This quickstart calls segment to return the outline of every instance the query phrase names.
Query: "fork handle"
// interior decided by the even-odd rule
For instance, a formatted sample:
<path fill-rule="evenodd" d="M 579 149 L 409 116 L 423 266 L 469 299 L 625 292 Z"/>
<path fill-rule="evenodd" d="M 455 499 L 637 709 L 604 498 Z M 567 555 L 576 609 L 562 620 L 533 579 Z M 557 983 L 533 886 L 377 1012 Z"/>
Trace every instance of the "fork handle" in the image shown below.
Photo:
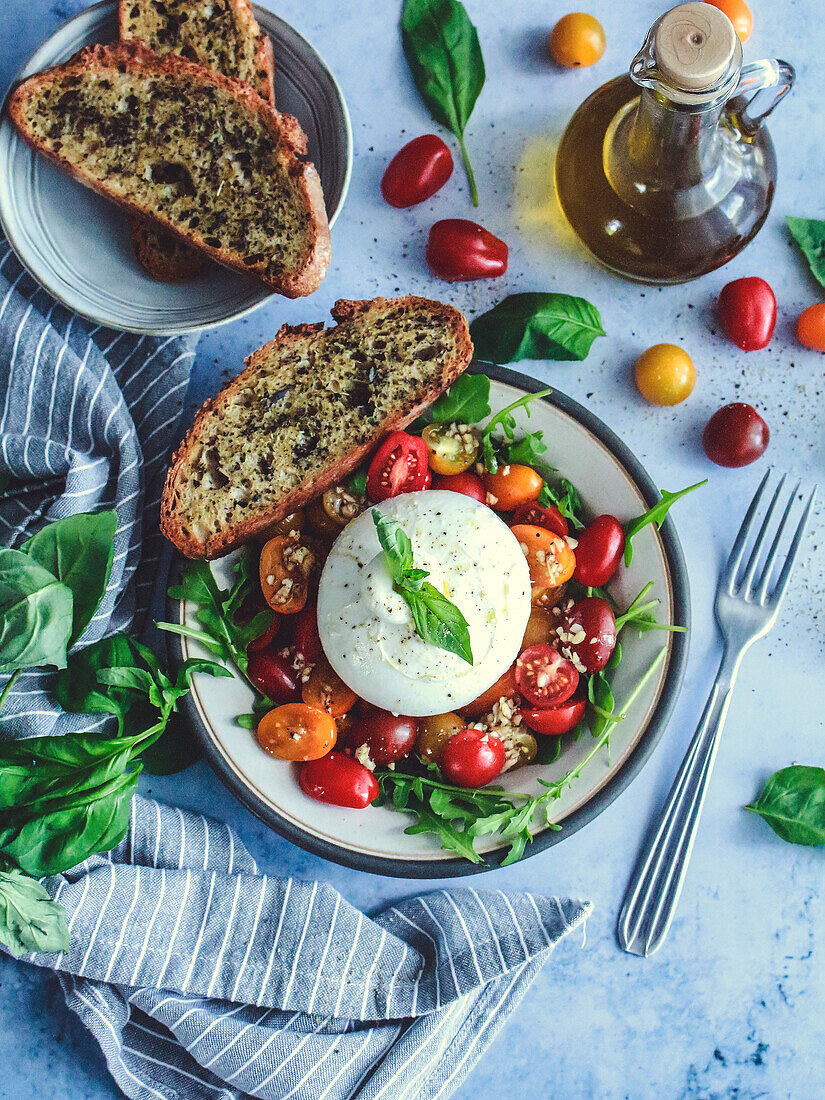
<path fill-rule="evenodd" d="M 741 654 L 734 660 L 726 651 L 699 724 L 668 796 L 658 824 L 643 848 L 630 881 L 619 918 L 617 933 L 620 945 L 628 952 L 643 956 L 651 955 L 664 941 L 674 914 L 687 868 L 720 736 L 726 717 Z"/>

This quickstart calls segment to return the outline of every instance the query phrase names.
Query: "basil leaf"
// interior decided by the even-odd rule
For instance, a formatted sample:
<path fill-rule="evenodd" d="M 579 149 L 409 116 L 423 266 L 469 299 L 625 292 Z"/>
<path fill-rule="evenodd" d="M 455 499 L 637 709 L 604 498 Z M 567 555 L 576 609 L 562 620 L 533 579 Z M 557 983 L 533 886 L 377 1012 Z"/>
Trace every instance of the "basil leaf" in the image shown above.
<path fill-rule="evenodd" d="M 72 629 L 72 594 L 69 588 L 57 580 L 55 576 L 22 551 L 0 548 L 0 673 L 36 666 L 54 665 L 60 668 L 66 667 L 67 651 Z"/>
<path fill-rule="evenodd" d="M 367 489 L 367 471 L 363 469 L 358 470 L 349 477 L 346 483 L 347 490 L 353 495 L 360 497 L 365 497 Z"/>
<path fill-rule="evenodd" d="M 401 21 L 401 32 L 403 49 L 417 87 L 434 119 L 451 130 L 458 140 L 469 183 L 473 205 L 478 207 L 478 193 L 464 140 L 465 128 L 485 81 L 485 69 L 477 32 L 460 0 L 406 0 Z"/>
<path fill-rule="evenodd" d="M 99 675 L 104 669 L 139 668 L 136 644 L 124 634 L 115 634 L 71 655 L 67 669 L 59 673 L 55 682 L 55 693 L 62 709 L 70 713 L 112 713 L 118 717 L 120 733 L 124 733 L 124 721 L 127 711 L 134 701 L 132 693 L 109 685 L 102 691 L 103 683 Z"/>
<path fill-rule="evenodd" d="M 372 515 L 379 541 L 392 578 L 395 585 L 403 584 L 406 572 L 413 569 L 413 557 L 411 541 L 397 521 L 373 508 Z"/>
<path fill-rule="evenodd" d="M 60 797 L 66 797 L 80 790 L 98 786 L 112 777 L 123 773 L 135 750 L 134 738 L 105 738 L 97 734 L 83 732 L 54 737 L 39 737 L 4 743 L 0 748 L 0 810 L 11 811 Z"/>
<path fill-rule="evenodd" d="M 23 545 L 22 550 L 66 585 L 74 595 L 73 618 L 70 645 L 77 641 L 90 622 L 99 605 L 107 587 L 113 560 L 113 544 L 118 520 L 113 510 L 99 513 L 74 515 L 49 523 Z"/>
<path fill-rule="evenodd" d="M 707 478 L 675 493 L 671 493 L 666 490 L 661 490 L 661 500 L 645 513 L 633 520 L 627 522 L 624 526 L 625 538 L 624 561 L 625 566 L 630 566 L 633 555 L 632 538 L 642 529 L 649 524 L 655 523 L 656 527 L 660 528 L 670 508 L 676 501 L 691 492 L 707 484 Z"/>
<path fill-rule="evenodd" d="M 586 359 L 595 338 L 605 335 L 598 310 L 583 298 L 557 293 L 528 292 L 508 296 L 491 310 L 474 320 L 469 327 L 476 355 L 483 360 L 499 363 L 509 363 L 525 359 L 570 361 Z"/>
<path fill-rule="evenodd" d="M 70 941 L 65 912 L 62 907 L 52 899 L 43 885 L 15 869 L 0 872 L 0 941 L 16 958 L 27 952 L 67 951 Z"/>
<path fill-rule="evenodd" d="M 429 411 L 433 422 L 454 422 L 474 424 L 486 419 L 490 414 L 491 410 L 489 402 L 490 380 L 486 375 L 476 375 L 464 373 L 458 377 L 447 392 L 441 395 L 431 407 Z"/>
<path fill-rule="evenodd" d="M 825 769 L 812 766 L 795 765 L 779 770 L 770 777 L 755 803 L 747 805 L 745 809 L 764 818 L 781 839 L 789 843 L 811 846 L 825 846 Z"/>
<path fill-rule="evenodd" d="M 168 720 L 162 735 L 141 753 L 141 761 L 146 772 L 154 776 L 163 776 L 175 774 L 189 767 L 201 759 L 202 754 L 199 742 L 187 723 L 182 721 L 174 713 Z"/>
<path fill-rule="evenodd" d="M 407 603 L 411 610 L 416 631 L 423 640 L 455 654 L 472 666 L 473 660 L 468 624 L 460 610 L 448 599 L 429 583 L 424 583 L 419 590 L 401 589 L 400 593 Z"/>
<path fill-rule="evenodd" d="M 825 287 L 825 221 L 787 216 L 786 221 L 790 231 L 807 260 L 813 275 L 821 285 Z"/>

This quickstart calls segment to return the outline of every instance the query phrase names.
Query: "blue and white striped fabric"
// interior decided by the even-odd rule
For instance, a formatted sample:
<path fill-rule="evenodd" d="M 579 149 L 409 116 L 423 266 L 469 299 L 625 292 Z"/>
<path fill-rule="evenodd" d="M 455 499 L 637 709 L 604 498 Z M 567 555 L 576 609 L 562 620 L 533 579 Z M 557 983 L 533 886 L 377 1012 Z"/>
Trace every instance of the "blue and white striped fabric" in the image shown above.
<path fill-rule="evenodd" d="M 489 1044 L 561 937 L 587 917 L 589 903 L 473 890 L 442 891 L 404 901 L 370 920 L 324 883 L 277 879 L 262 873 L 226 825 L 137 796 L 133 802 L 129 834 L 117 848 L 45 883 L 67 912 L 72 944 L 67 954 L 29 954 L 28 961 L 58 971 L 68 1002 L 94 1034 L 123 1093 L 138 1100 L 239 1100 L 250 1096 L 283 1100 L 433 1100 L 450 1096 Z M 119 628 L 140 631 L 155 586 L 165 573 L 156 521 L 160 483 L 186 387 L 195 345 L 186 339 L 151 340 L 100 329 L 69 314 L 31 281 L 0 237 L 0 470 L 14 479 L 0 499 L 2 543 L 15 546 L 50 518 L 114 506 L 119 520 L 111 584 L 82 645 Z M 95 727 L 108 720 L 62 715 L 49 692 L 49 677 L 31 672 L 20 679 L 0 717 L 0 736 L 21 737 Z"/>

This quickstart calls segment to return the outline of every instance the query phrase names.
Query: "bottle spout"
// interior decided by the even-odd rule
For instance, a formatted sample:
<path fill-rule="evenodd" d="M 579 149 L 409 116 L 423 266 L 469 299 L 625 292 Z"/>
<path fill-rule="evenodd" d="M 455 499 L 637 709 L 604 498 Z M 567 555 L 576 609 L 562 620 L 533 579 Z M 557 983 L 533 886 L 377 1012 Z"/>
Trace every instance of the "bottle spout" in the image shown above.
<path fill-rule="evenodd" d="M 795 78 L 795 70 L 788 62 L 776 59 L 768 59 L 748 64 L 742 68 L 739 83 L 734 94 L 734 100 L 742 97 L 746 99 L 745 105 L 736 109 L 736 121 L 741 131 L 750 136 L 756 133 L 764 121 L 782 99 L 791 91 Z"/>

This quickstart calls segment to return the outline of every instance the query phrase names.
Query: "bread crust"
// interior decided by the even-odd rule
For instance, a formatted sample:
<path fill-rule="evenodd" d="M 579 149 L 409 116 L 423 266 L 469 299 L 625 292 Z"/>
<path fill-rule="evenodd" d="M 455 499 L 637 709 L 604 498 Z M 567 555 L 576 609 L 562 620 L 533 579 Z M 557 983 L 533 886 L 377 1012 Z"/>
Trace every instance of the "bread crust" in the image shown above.
<path fill-rule="evenodd" d="M 205 69 L 171 52 L 160 58 L 137 40 L 104 46 L 98 45 L 83 48 L 67 62 L 27 78 L 14 89 L 7 102 L 8 116 L 23 139 L 33 148 L 80 182 L 128 210 L 161 226 L 224 266 L 258 278 L 273 290 L 289 298 L 306 296 L 318 288 L 328 268 L 330 260 L 330 236 L 320 179 L 314 165 L 306 158 L 306 138 L 296 119 L 276 111 L 246 83 Z M 147 71 L 154 76 L 175 75 L 201 86 L 211 84 L 231 94 L 277 138 L 284 151 L 286 166 L 310 215 L 311 243 L 303 262 L 295 271 L 271 275 L 243 262 L 243 257 L 226 249 L 209 247 L 190 230 L 177 228 L 166 218 L 114 193 L 105 182 L 88 177 L 45 142 L 35 137 L 26 127 L 25 104 L 33 93 L 53 79 L 95 72 L 101 74 L 125 65 L 128 72 Z"/>
<path fill-rule="evenodd" d="M 360 315 L 391 306 L 429 310 L 434 320 L 445 320 L 452 330 L 456 345 L 452 356 L 445 364 L 439 381 L 408 404 L 396 410 L 376 426 L 369 439 L 291 491 L 271 510 L 252 517 L 200 542 L 183 529 L 177 515 L 177 486 L 202 430 L 209 420 L 255 373 L 272 349 L 316 334 L 325 328 L 323 323 L 282 326 L 275 338 L 247 357 L 244 370 L 201 406 L 190 429 L 174 454 L 167 475 L 161 500 L 160 527 L 162 532 L 186 557 L 212 559 L 220 557 L 248 541 L 279 519 L 293 512 L 327 489 L 336 484 L 364 461 L 390 432 L 406 427 L 445 390 L 466 368 L 472 359 L 473 347 L 466 319 L 458 310 L 442 303 L 414 296 L 406 296 L 396 299 L 338 300 L 330 311 L 338 326 L 344 325 Z"/>
<path fill-rule="evenodd" d="M 182 244 L 176 236 L 172 237 L 167 241 L 162 239 L 171 236 L 164 230 L 159 230 L 153 222 L 133 216 L 130 220 L 130 236 L 133 254 L 140 265 L 155 281 L 173 283 L 188 281 L 194 278 L 204 270 L 208 262 L 207 257 L 191 246 Z"/>

